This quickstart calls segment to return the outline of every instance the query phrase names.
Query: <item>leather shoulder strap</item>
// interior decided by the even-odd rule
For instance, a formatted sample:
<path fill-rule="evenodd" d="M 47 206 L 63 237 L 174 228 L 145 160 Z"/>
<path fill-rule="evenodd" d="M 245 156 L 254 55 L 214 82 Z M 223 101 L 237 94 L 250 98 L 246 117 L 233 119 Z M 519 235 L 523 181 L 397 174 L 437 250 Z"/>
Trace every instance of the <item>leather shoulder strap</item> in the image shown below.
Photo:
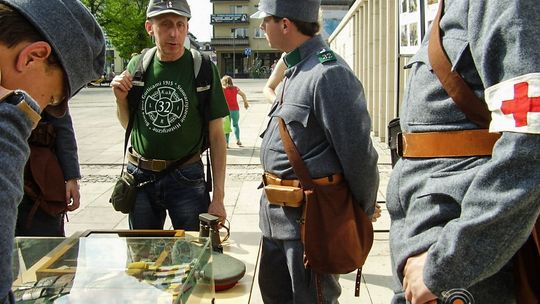
<path fill-rule="evenodd" d="M 293 169 L 304 189 L 314 189 L 314 183 L 304 162 L 300 156 L 296 146 L 292 140 L 283 119 L 279 117 L 279 128 L 280 134 L 284 147 L 286 153 Z"/>
<path fill-rule="evenodd" d="M 440 0 L 439 7 L 435 20 L 432 25 L 428 49 L 429 60 L 435 73 L 445 90 L 457 105 L 465 114 L 467 118 L 483 128 L 488 128 L 489 124 L 491 120 L 491 116 L 486 104 L 477 96 L 463 79 L 457 72 L 452 70 L 452 65 L 443 47 L 442 43 L 440 25 L 440 20 L 444 10 L 444 0 Z"/>

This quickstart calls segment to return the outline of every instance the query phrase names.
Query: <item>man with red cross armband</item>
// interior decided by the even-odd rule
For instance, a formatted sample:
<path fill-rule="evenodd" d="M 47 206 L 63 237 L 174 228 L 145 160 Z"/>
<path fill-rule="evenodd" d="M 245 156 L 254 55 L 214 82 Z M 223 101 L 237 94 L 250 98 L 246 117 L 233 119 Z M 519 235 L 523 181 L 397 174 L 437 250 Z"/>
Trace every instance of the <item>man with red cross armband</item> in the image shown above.
<path fill-rule="evenodd" d="M 406 67 L 410 70 L 400 114 L 402 134 L 401 158 L 394 167 L 387 192 L 387 204 L 391 217 L 390 242 L 395 288 L 393 303 L 437 303 L 455 303 L 451 298 L 460 298 L 463 302 L 486 303 L 521 303 L 516 292 L 524 286 L 516 278 L 516 254 L 530 237 L 540 212 L 540 57 L 537 52 L 540 41 L 540 7 L 536 0 L 501 0 L 497 1 L 439 0 L 441 17 L 433 22 L 418 52 L 411 58 Z M 462 103 L 463 90 L 455 87 L 451 78 L 461 78 L 472 93 Z M 441 57 L 446 57 L 448 77 L 440 77 Z M 475 98 L 479 100 L 479 106 L 473 106 Z"/>

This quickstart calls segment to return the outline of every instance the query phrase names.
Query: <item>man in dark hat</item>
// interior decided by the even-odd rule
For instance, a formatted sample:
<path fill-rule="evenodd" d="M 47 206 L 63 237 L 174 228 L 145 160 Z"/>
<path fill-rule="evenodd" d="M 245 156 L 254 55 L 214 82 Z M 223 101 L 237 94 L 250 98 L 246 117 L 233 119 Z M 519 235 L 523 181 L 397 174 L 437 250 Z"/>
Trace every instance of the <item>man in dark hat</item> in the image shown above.
<path fill-rule="evenodd" d="M 139 55 L 132 58 L 126 71 L 114 78 L 111 85 L 115 94 L 119 121 L 126 129 L 131 115 L 133 123 L 127 169 L 143 187 L 138 188 L 136 201 L 129 215 L 130 227 L 134 229 L 163 229 L 167 212 L 175 229 L 199 230 L 198 214 L 208 212 L 225 219 L 226 215 L 223 201 L 226 153 L 225 138 L 222 126 L 222 118 L 229 114 L 216 66 L 208 60 L 206 66 L 199 52 L 192 52 L 184 47 L 184 42 L 188 34 L 189 26 L 188 22 L 191 17 L 189 5 L 185 0 L 164 1 L 160 0 L 151 0 L 147 9 L 146 31 L 154 39 L 156 46 L 146 52 L 144 56 Z M 204 131 L 207 127 L 213 178 L 212 201 L 208 202 L 205 184 L 203 167 L 200 156 L 203 145 Z M 140 61 L 145 62 L 144 83 L 140 87 L 141 81 L 134 82 L 132 77 Z M 202 71 L 212 76 L 209 85 L 198 87 L 196 77 Z M 142 96 L 128 103 L 128 94 L 132 88 L 143 91 Z M 210 110 L 206 114 L 198 105 L 208 106 Z M 193 71 L 196 65 L 201 66 L 198 72 Z M 207 92 L 206 98 L 198 94 Z M 208 120 L 202 117 L 208 114 Z"/>
<path fill-rule="evenodd" d="M 250 17 L 263 19 L 261 25 L 270 46 L 285 52 L 284 60 L 287 66 L 283 85 L 278 93 L 270 114 L 271 118 L 261 146 L 261 163 L 268 177 L 264 181 L 269 184 L 269 179 L 298 181 L 287 156 L 278 129 L 279 118 L 283 118 L 294 143 L 314 180 L 340 174 L 344 177 L 354 197 L 369 216 L 374 214 L 378 186 L 377 155 L 370 138 L 371 121 L 367 111 L 362 86 L 344 60 L 332 52 L 318 33 L 319 29 L 318 19 L 320 0 L 291 1 L 287 0 L 260 0 L 257 13 Z M 263 191 L 260 203 L 260 226 L 263 236 L 259 281 L 262 296 L 265 303 L 323 303 L 337 303 L 341 290 L 338 280 L 340 275 L 330 274 L 317 274 L 304 266 L 304 249 L 300 237 L 300 225 L 303 207 L 289 207 L 270 202 Z M 350 136 L 352 129 L 356 134 Z"/>
<path fill-rule="evenodd" d="M 67 101 L 89 81 L 99 77 L 103 69 L 105 57 L 105 41 L 101 29 L 91 14 L 79 1 L 69 0 L 27 1 L 0 0 L 0 166 L 2 170 L 0 176 L 0 201 L 3 205 L 0 214 L 0 297 L 0 303 L 15 303 L 10 289 L 12 282 L 11 268 L 14 231 L 18 204 L 21 200 L 23 193 L 23 169 L 29 154 L 27 142 L 31 130 L 41 118 L 40 114 L 43 109 L 52 115 L 63 116 L 67 108 Z M 58 33 L 61 28 L 70 28 L 68 32 Z"/>

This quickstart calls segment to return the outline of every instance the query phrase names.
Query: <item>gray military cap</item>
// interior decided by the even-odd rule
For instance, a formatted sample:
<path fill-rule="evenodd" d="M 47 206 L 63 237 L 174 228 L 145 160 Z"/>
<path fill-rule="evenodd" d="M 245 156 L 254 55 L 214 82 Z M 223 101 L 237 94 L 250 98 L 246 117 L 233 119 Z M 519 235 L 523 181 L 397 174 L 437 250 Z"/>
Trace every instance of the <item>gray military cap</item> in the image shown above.
<path fill-rule="evenodd" d="M 260 0 L 257 13 L 251 15 L 251 18 L 260 19 L 269 16 L 285 17 L 294 20 L 308 22 L 318 22 L 319 9 L 321 0 Z"/>
<path fill-rule="evenodd" d="M 191 16 L 190 8 L 186 0 L 150 0 L 149 4 L 147 8 L 147 15 L 146 13 L 147 18 L 151 18 L 159 15 L 169 13 L 173 13 L 178 15 L 187 17 L 190 20 Z"/>
<path fill-rule="evenodd" d="M 44 37 L 57 55 L 61 65 L 66 73 L 68 84 L 68 97 L 59 105 L 54 107 L 48 106 L 46 111 L 55 116 L 63 116 L 67 108 L 67 99 L 74 95 L 90 81 L 98 78 L 103 74 L 105 59 L 105 42 L 102 30 L 88 9 L 76 0 L 0 0 L 0 2 L 10 6 L 28 20 Z"/>

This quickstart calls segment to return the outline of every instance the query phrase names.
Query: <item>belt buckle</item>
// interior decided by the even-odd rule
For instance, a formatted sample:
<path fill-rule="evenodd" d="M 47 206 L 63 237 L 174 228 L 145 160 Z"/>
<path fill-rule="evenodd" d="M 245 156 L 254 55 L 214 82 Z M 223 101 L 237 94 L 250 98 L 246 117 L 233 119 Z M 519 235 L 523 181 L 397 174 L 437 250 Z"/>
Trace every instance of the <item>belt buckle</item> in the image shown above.
<path fill-rule="evenodd" d="M 164 170 L 167 166 L 167 161 L 163 160 L 152 160 L 151 165 L 152 171 L 160 172 L 160 171 Z"/>
<path fill-rule="evenodd" d="M 403 140 L 403 134 L 404 133 L 401 132 L 397 133 L 396 147 L 396 151 L 398 155 L 398 156 L 403 157 L 403 149 L 404 145 Z"/>

